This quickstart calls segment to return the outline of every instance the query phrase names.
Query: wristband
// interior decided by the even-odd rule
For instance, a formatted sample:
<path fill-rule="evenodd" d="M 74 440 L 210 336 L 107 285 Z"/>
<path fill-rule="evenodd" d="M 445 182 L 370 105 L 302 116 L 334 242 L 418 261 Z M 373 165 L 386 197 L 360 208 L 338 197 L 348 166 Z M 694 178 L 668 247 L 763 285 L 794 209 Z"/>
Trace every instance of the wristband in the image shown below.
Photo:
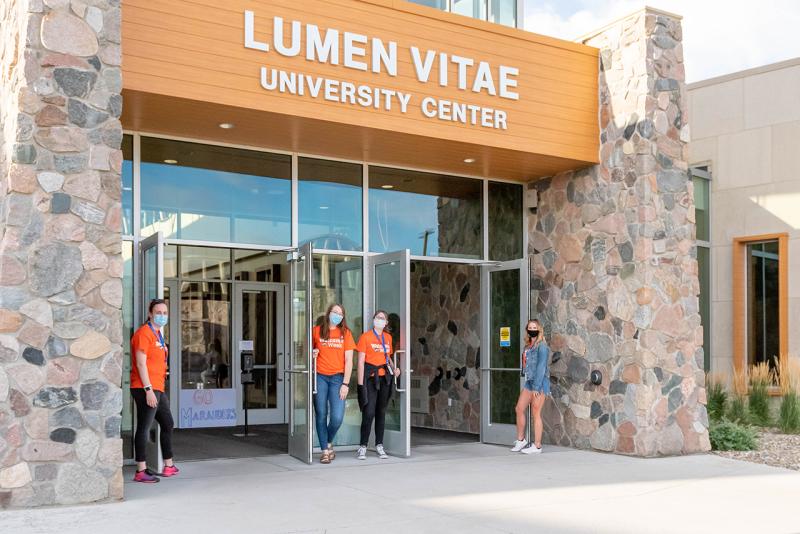
<path fill-rule="evenodd" d="M 150 385 L 146 385 L 148 386 L 144 386 L 144 390 L 146 391 L 150 391 L 152 390 L 152 386 Z"/>

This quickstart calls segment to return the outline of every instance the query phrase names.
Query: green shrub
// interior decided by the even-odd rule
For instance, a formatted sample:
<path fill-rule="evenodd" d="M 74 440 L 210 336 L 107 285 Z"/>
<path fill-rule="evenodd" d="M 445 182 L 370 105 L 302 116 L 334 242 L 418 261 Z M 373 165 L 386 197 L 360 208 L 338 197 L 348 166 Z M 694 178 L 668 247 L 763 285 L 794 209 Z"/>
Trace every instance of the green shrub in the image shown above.
<path fill-rule="evenodd" d="M 750 417 L 750 421 L 754 424 L 760 426 L 769 426 L 771 422 L 769 407 L 769 398 L 767 384 L 755 382 L 752 385 L 748 400 L 748 409 Z"/>
<path fill-rule="evenodd" d="M 781 404 L 779 413 L 778 424 L 783 432 L 788 433 L 796 433 L 800 432 L 800 398 L 796 392 L 792 391 L 784 394 Z"/>
<path fill-rule="evenodd" d="M 753 428 L 730 421 L 721 421 L 710 424 L 709 433 L 709 437 L 713 450 L 726 451 L 732 450 L 737 451 L 755 450 L 756 446 L 756 432 Z"/>
<path fill-rule="evenodd" d="M 714 421 L 718 421 L 724 418 L 726 413 L 728 398 L 728 394 L 724 385 L 719 382 L 710 382 L 707 392 L 707 409 L 710 420 Z"/>
<path fill-rule="evenodd" d="M 748 416 L 744 398 L 740 396 L 735 396 L 730 403 L 727 413 L 727 419 L 733 422 L 740 423 L 744 423 L 748 421 Z"/>

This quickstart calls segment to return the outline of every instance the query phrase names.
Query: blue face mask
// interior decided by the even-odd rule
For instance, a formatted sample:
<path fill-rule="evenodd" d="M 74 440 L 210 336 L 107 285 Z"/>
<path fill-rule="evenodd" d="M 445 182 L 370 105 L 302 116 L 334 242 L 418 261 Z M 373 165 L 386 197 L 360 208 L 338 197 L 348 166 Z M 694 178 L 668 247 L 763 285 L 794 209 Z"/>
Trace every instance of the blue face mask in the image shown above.
<path fill-rule="evenodd" d="M 155 324 L 160 328 L 162 328 L 167 325 L 168 321 L 168 316 L 166 315 L 159 315 L 161 314 L 153 316 L 153 320 L 154 324 Z"/>
<path fill-rule="evenodd" d="M 329 322 L 335 326 L 337 326 L 342 322 L 343 318 L 344 317 L 340 314 L 333 312 L 332 311 L 329 315 Z"/>

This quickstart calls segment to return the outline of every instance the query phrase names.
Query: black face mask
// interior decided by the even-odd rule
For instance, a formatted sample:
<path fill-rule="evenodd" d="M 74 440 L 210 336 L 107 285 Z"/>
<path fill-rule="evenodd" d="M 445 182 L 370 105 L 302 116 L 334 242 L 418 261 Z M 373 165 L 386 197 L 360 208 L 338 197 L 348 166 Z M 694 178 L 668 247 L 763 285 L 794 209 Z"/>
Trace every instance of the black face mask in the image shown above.
<path fill-rule="evenodd" d="M 537 330 L 527 330 L 528 336 L 532 338 L 537 338 L 539 334 L 539 331 Z"/>

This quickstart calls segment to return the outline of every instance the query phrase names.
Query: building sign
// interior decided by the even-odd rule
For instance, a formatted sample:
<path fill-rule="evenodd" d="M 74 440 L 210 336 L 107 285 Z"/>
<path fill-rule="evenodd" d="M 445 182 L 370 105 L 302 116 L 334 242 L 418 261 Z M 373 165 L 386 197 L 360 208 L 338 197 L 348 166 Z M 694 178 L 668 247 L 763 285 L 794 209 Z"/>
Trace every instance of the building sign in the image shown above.
<path fill-rule="evenodd" d="M 196 428 L 230 426 L 235 426 L 237 417 L 236 408 L 236 391 L 232 389 L 182 389 L 180 393 L 180 428 Z"/>
<path fill-rule="evenodd" d="M 510 327 L 500 327 L 500 347 L 511 347 L 511 331 Z"/>
<path fill-rule="evenodd" d="M 349 80 L 311 74 L 306 69 L 290 70 L 266 66 L 260 68 L 260 86 L 267 91 L 324 100 L 342 105 L 411 114 L 425 119 L 444 121 L 482 128 L 508 130 L 509 113 L 501 107 L 504 101 L 518 101 L 519 95 L 517 91 L 519 71 L 517 67 L 477 60 L 465 54 L 414 46 L 401 49 L 397 42 L 367 35 L 330 28 L 323 29 L 316 25 L 295 20 L 286 21 L 281 17 L 272 17 L 272 41 L 257 37 L 265 32 L 256 27 L 254 11 L 244 10 L 244 47 L 259 52 L 303 59 L 307 62 L 337 66 L 352 70 L 374 73 L 381 82 L 373 84 L 355 83 Z M 498 104 L 496 108 L 425 95 L 424 87 L 435 85 L 488 96 Z M 396 77 L 405 68 L 421 86 L 419 94 L 391 87 L 391 78 Z"/>

